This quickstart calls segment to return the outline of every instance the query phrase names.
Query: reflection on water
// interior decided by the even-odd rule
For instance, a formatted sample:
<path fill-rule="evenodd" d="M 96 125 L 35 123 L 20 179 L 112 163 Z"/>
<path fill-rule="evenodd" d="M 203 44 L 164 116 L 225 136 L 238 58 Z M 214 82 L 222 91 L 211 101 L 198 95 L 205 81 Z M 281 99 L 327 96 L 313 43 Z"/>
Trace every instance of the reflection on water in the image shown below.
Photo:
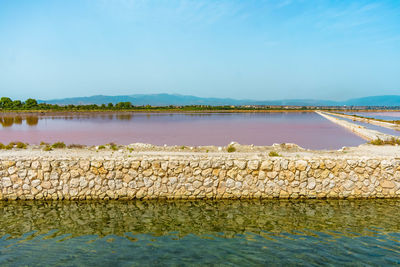
<path fill-rule="evenodd" d="M 269 145 L 276 143 L 295 143 L 305 148 L 318 149 L 336 149 L 346 146 L 356 146 L 366 142 L 364 140 L 345 129 L 327 120 L 316 113 L 304 112 L 241 113 L 132 113 L 101 113 L 87 114 L 47 115 L 33 116 L 35 115 L 13 116 L 9 115 L 0 117 L 0 121 L 3 126 L 0 130 L 0 142 L 5 143 L 15 141 L 19 141 L 32 144 L 38 144 L 42 141 L 49 143 L 63 141 L 67 144 L 99 145 L 112 142 L 120 144 L 129 144 L 137 142 L 150 143 L 157 145 L 185 145 L 189 146 L 208 145 L 226 145 L 233 140 L 242 144 Z"/>
<path fill-rule="evenodd" d="M 22 124 L 23 119 L 22 118 L 21 116 L 18 116 L 14 117 L 14 123 L 17 124 Z"/>
<path fill-rule="evenodd" d="M 5 118 L 0 118 L 0 121 L 3 127 L 9 127 L 13 125 L 14 123 L 14 118 L 12 117 L 3 117 Z"/>
<path fill-rule="evenodd" d="M 29 116 L 22 118 L 24 117 L 18 116 L 13 117 L 11 116 L 3 116 L 5 117 L 0 117 L 0 123 L 2 126 L 3 127 L 10 127 L 14 125 L 15 124 L 20 125 L 24 122 L 22 121 L 26 121 L 26 125 L 30 126 L 34 126 L 38 124 L 39 120 L 39 117 L 37 116 Z"/>
<path fill-rule="evenodd" d="M 219 264 L 344 264 L 375 264 L 382 265 L 400 263 L 400 223 L 400 200 L 324 201 L 320 200 L 292 201 L 274 201 L 171 201 L 139 201 L 81 202 L 0 202 L 0 264 L 12 266 L 30 264 L 107 265 L 109 264 L 130 265 Z"/>
<path fill-rule="evenodd" d="M 87 114 L 79 115 L 81 114 L 69 115 L 59 115 L 51 116 L 41 115 L 43 116 L 34 115 L 24 116 L 24 117 L 16 115 L 16 116 L 9 115 L 5 116 L 0 116 L 0 124 L 4 127 L 9 127 L 15 124 L 22 124 L 25 120 L 26 125 L 33 126 L 37 125 L 39 123 L 39 119 L 46 120 L 85 120 L 92 119 L 110 120 L 128 121 L 132 120 L 134 116 L 133 113 L 118 113 L 114 114 Z M 197 117 L 205 117 L 212 116 L 212 113 L 208 114 L 196 113 L 188 113 L 184 116 Z M 145 113 L 145 118 L 149 119 L 153 116 L 159 116 L 165 114 L 153 113 Z M 164 115 L 170 116 L 174 116 L 174 113 L 168 113 Z"/>
<path fill-rule="evenodd" d="M 34 126 L 38 124 L 38 120 L 39 120 L 37 116 L 28 116 L 27 118 L 26 116 L 26 121 L 27 125 L 32 126 Z"/>

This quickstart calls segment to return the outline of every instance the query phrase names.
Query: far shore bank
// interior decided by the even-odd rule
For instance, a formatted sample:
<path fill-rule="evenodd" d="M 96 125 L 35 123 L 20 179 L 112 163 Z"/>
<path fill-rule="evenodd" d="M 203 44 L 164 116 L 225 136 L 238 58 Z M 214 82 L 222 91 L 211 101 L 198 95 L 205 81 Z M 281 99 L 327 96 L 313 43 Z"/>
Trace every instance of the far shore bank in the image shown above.
<path fill-rule="evenodd" d="M 231 110 L 206 110 L 208 109 L 200 110 L 193 110 L 171 109 L 138 109 L 136 110 L 60 110 L 0 110 L 0 116 L 29 115 L 38 115 L 36 116 L 44 115 L 51 116 L 70 115 L 74 115 L 109 114 L 116 114 L 123 113 L 121 114 L 134 113 L 181 113 L 185 114 L 208 113 L 276 113 L 285 112 L 302 113 L 306 112 L 308 113 L 318 111 L 318 110 L 330 112 L 400 112 L 400 109 L 381 109 L 377 110 L 361 109 L 354 110 L 350 109 L 349 110 L 337 109 L 265 109 Z"/>

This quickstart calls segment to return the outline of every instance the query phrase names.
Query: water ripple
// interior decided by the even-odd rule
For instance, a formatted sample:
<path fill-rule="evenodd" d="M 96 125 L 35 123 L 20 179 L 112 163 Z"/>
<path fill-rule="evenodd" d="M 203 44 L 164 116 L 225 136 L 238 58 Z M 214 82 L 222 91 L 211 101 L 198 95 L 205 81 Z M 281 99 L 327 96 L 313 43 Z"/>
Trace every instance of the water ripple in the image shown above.
<path fill-rule="evenodd" d="M 332 265 L 400 265 L 400 226 L 399 222 L 400 200 L 324 201 L 320 200 L 296 201 L 276 201 L 163 201 L 55 202 L 0 202 L 0 265 L 5 266 L 27 265 L 32 266 L 55 265 L 79 266 L 96 265 L 108 266 L 157 265 L 203 265 L 233 266 L 240 265 L 305 265 L 309 266 Z"/>

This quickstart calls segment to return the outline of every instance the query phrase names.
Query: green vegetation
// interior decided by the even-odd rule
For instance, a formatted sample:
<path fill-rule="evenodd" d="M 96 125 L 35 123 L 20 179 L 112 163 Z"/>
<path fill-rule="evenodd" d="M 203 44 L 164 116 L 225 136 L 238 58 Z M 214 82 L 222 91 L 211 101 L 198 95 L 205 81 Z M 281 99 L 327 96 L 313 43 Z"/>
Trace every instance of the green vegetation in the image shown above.
<path fill-rule="evenodd" d="M 5 149 L 10 150 L 15 146 L 9 144 L 5 146 Z"/>
<path fill-rule="evenodd" d="M 6 148 L 4 149 L 11 150 L 9 149 L 15 148 L 13 147 L 17 144 L 15 142 L 11 142 L 3 148 Z"/>
<path fill-rule="evenodd" d="M 17 142 L 16 145 L 16 147 L 22 149 L 26 149 L 27 148 L 27 144 L 26 144 L 22 142 Z"/>
<path fill-rule="evenodd" d="M 168 106 L 158 106 L 142 105 L 136 106 L 129 102 L 121 102 L 114 104 L 113 103 L 97 105 L 98 104 L 78 105 L 63 105 L 40 103 L 34 99 L 29 99 L 24 102 L 17 100 L 13 101 L 7 97 L 2 97 L 0 100 L 0 110 L 21 111 L 25 110 L 46 111 L 122 111 L 120 110 L 127 111 L 213 111 L 258 110 L 287 110 L 288 108 L 283 107 L 249 106 L 232 106 L 228 105 L 222 106 L 197 105 L 177 106 L 170 105 Z M 311 107 L 310 109 L 316 109 Z M 300 109 L 304 111 L 304 108 Z"/>
<path fill-rule="evenodd" d="M 230 153 L 237 151 L 236 150 L 236 148 L 234 146 L 230 145 L 227 147 L 227 152 Z"/>
<path fill-rule="evenodd" d="M 104 145 L 100 145 L 99 147 L 98 145 L 98 150 L 105 149 L 105 146 Z"/>
<path fill-rule="evenodd" d="M 49 145 L 47 145 L 42 149 L 45 151 L 51 151 L 52 149 L 53 148 Z"/>
<path fill-rule="evenodd" d="M 34 99 L 27 99 L 24 103 L 20 100 L 13 100 L 7 97 L 2 97 L 0 100 L 0 110 L 21 111 L 27 110 L 32 111 L 96 111 L 157 111 L 161 112 L 166 111 L 240 111 L 287 110 L 302 110 L 300 111 L 322 109 L 319 107 L 305 107 L 293 106 L 289 107 L 285 106 L 263 106 L 249 105 L 239 106 L 225 105 L 221 106 L 199 105 L 173 106 L 175 105 L 164 106 L 134 105 L 130 102 L 120 102 L 115 104 L 111 103 L 98 105 L 97 104 L 79 105 L 63 105 L 40 103 Z"/>
<path fill-rule="evenodd" d="M 57 142 L 55 143 L 50 147 L 55 148 L 61 149 L 59 148 L 65 148 L 66 146 L 64 142 Z"/>
<path fill-rule="evenodd" d="M 185 146 L 181 146 L 180 149 L 185 149 L 187 147 Z"/>
<path fill-rule="evenodd" d="M 109 142 L 110 149 L 114 150 L 114 151 L 118 150 L 118 148 L 117 144 L 116 144 L 112 142 L 110 144 Z"/>
<path fill-rule="evenodd" d="M 0 97 L 0 110 L 9 111 L 91 111 L 137 111 L 170 112 L 178 111 L 185 112 L 219 111 L 223 112 L 236 111 L 280 111 L 295 110 L 302 111 L 325 110 L 334 111 L 332 110 L 343 111 L 347 111 L 360 110 L 360 108 L 351 106 L 341 107 L 337 106 L 333 107 L 303 106 L 293 106 L 257 105 L 244 105 L 240 106 L 226 105 L 221 106 L 199 105 L 173 106 L 175 105 L 163 106 L 135 105 L 130 102 L 120 102 L 115 104 L 111 103 L 98 105 L 97 104 L 79 105 L 62 105 L 42 103 L 34 99 L 29 98 L 24 102 L 20 100 L 13 100 L 8 97 Z M 377 109 L 376 107 L 366 107 L 361 110 L 372 110 Z M 392 122 L 400 124 L 400 121 L 394 121 Z M 388 108 L 378 107 L 381 109 L 386 109 Z"/>
<path fill-rule="evenodd" d="M 67 146 L 67 147 L 71 149 L 76 148 L 81 149 L 85 147 L 85 145 L 77 144 L 71 144 Z"/>
<path fill-rule="evenodd" d="M 6 97 L 2 97 L 0 100 L 0 109 L 18 110 L 19 109 L 31 109 L 38 106 L 38 104 L 36 100 L 29 98 L 31 99 L 28 99 L 24 102 L 17 100 L 12 101 L 10 98 Z"/>
<path fill-rule="evenodd" d="M 3 149 L 5 149 L 5 145 L 2 143 L 0 143 L 0 150 Z"/>
<path fill-rule="evenodd" d="M 384 140 L 378 139 L 380 138 L 370 141 L 369 143 L 373 145 L 400 145 L 400 140 L 399 138 L 395 138 L 393 137 L 392 139 L 388 140 Z"/>
<path fill-rule="evenodd" d="M 279 157 L 282 156 L 275 151 L 270 151 L 269 154 L 270 157 Z"/>

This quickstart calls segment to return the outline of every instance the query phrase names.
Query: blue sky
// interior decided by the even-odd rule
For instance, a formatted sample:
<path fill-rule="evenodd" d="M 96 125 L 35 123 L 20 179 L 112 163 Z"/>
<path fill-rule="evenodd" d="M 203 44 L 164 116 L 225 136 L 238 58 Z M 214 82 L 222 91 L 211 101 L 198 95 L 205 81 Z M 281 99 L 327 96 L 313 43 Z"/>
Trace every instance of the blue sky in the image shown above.
<path fill-rule="evenodd" d="M 112 95 L 147 93 L 170 93 L 187 94 L 208 97 L 226 97 L 255 99 L 316 98 L 339 100 L 362 96 L 400 93 L 400 0 L 363 1 L 287 0 L 232 1 L 170 0 L 161 1 L 125 0 L 0 0 L 0 95 L 21 99 L 31 97 L 44 99 L 101 94 Z"/>

